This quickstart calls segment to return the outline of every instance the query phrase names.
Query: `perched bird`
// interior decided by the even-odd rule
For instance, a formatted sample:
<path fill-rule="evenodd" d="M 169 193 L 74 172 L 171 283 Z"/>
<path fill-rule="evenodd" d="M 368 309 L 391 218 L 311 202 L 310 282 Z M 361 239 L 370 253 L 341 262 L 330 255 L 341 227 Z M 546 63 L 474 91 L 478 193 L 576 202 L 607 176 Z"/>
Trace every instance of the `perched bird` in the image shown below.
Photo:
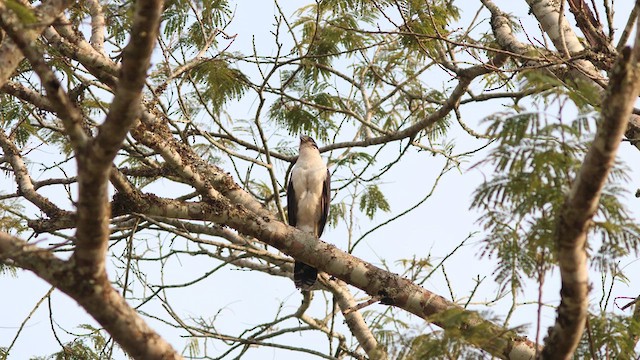
<path fill-rule="evenodd" d="M 330 201 L 330 174 L 320 155 L 316 142 L 310 136 L 300 136 L 299 156 L 292 170 L 287 190 L 288 221 L 290 225 L 309 233 L 318 238 L 322 235 L 328 214 Z M 309 289 L 315 282 L 317 278 L 317 269 L 299 261 L 295 261 L 294 270 L 294 282 L 296 287 L 304 291 Z"/>

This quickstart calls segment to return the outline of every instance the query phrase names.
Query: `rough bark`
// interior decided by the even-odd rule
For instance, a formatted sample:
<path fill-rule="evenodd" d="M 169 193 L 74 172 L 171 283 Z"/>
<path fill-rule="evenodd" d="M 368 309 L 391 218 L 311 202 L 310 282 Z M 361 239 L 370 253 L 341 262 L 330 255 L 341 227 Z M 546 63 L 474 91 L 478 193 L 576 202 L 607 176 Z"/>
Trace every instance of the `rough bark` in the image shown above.
<path fill-rule="evenodd" d="M 333 294 L 345 318 L 345 322 L 358 341 L 359 344 L 371 360 L 387 360 L 388 356 L 383 346 L 378 343 L 362 315 L 359 311 L 355 311 L 347 312 L 347 310 L 352 308 L 357 305 L 355 300 L 344 282 L 337 280 L 327 279 L 323 277 L 322 281 Z"/>
<path fill-rule="evenodd" d="M 558 249 L 558 260 L 562 277 L 561 302 L 558 308 L 556 322 L 549 332 L 542 355 L 546 359 L 571 359 L 583 332 L 588 308 L 588 276 L 586 244 L 590 221 L 596 212 L 600 196 L 610 170 L 614 163 L 616 153 L 622 138 L 635 101 L 640 92 L 640 68 L 637 63 L 640 58 L 640 37 L 637 37 L 633 50 L 625 47 L 611 74 L 609 84 L 602 106 L 602 118 L 595 137 L 558 219 L 555 236 Z"/>
<path fill-rule="evenodd" d="M 114 290 L 107 278 L 103 277 L 97 280 L 88 278 L 78 271 L 73 261 L 64 261 L 54 256 L 49 250 L 30 245 L 22 240 L 0 231 L 0 259 L 11 259 L 14 265 L 31 271 L 75 300 L 93 317 L 98 321 L 133 359 L 183 359 L 172 347 L 144 322 L 134 309 L 130 307 L 118 292 Z"/>
<path fill-rule="evenodd" d="M 450 331 L 459 332 L 463 338 L 467 336 L 473 344 L 498 357 L 505 359 L 533 359 L 535 352 L 535 344 L 512 331 L 485 320 L 475 312 L 467 311 L 442 297 L 412 283 L 408 280 L 377 267 L 322 241 L 317 241 L 314 237 L 267 216 L 260 216 L 248 210 L 242 205 L 230 203 L 228 199 L 221 197 L 203 202 L 184 202 L 168 199 L 164 199 L 151 195 L 140 194 L 136 199 L 118 195 L 114 200 L 114 208 L 120 211 L 145 213 L 150 215 L 197 220 L 207 220 L 226 225 L 242 233 L 256 238 L 282 251 L 291 256 L 365 291 L 372 296 L 380 296 L 382 303 L 403 309 Z M 458 312 L 464 320 L 457 324 L 455 328 L 449 328 L 434 318 L 446 312 Z M 482 342 L 471 339 L 471 334 L 479 329 L 494 336 L 486 336 Z"/>
<path fill-rule="evenodd" d="M 76 216 L 68 216 L 38 195 L 34 189 L 17 150 L 3 133 L 0 138 L 5 154 L 10 154 L 12 167 L 19 176 L 18 181 L 20 189 L 38 206 L 46 210 L 48 215 L 54 218 L 70 217 L 76 225 L 76 248 L 70 261 L 61 261 L 45 249 L 40 249 L 5 234 L 0 234 L 0 253 L 13 261 L 15 265 L 32 271 L 73 298 L 96 319 L 134 359 L 177 359 L 181 358 L 164 339 L 152 330 L 111 285 L 105 270 L 105 263 L 111 213 L 108 198 L 108 182 L 112 162 L 124 139 L 140 112 L 141 94 L 158 32 L 163 2 L 159 0 L 137 1 L 130 42 L 124 50 L 123 63 L 114 97 L 107 119 L 99 128 L 97 136 L 93 138 L 82 129 L 83 115 L 59 83 L 54 72 L 44 60 L 42 52 L 34 42 L 39 33 L 69 4 L 65 2 L 52 2 L 58 6 L 41 16 L 36 10 L 36 18 L 42 22 L 42 26 L 26 28 L 24 20 L 0 2 L 0 24 L 13 41 L 5 43 L 17 47 L 31 64 L 45 88 L 50 105 L 64 124 L 65 131 L 75 151 L 78 165 L 78 211 Z M 22 57 L 15 52 L 3 55 L 3 60 L 10 63 L 2 68 L 12 71 L 13 61 Z M 46 3 L 40 6 L 49 8 L 50 4 Z M 34 94 L 22 93 L 29 98 Z"/>
<path fill-rule="evenodd" d="M 24 38 L 31 42 L 37 38 L 45 28 L 55 21 L 58 16 L 69 6 L 74 2 L 70 0 L 51 0 L 44 1 L 35 9 L 34 14 L 35 22 L 29 26 L 29 28 L 24 30 L 23 34 Z M 2 65 L 0 68 L 0 85 L 4 85 L 15 71 L 23 57 L 22 53 L 16 44 L 11 40 L 5 40 L 0 46 L 0 59 L 2 59 Z"/>
<path fill-rule="evenodd" d="M 58 207 L 47 198 L 39 194 L 34 187 L 33 181 L 29 175 L 26 165 L 21 156 L 20 152 L 10 139 L 5 135 L 4 131 L 0 131 L 0 147 L 2 148 L 3 154 L 8 160 L 13 170 L 18 187 L 18 191 L 23 194 L 24 198 L 31 202 L 39 208 L 46 214 L 51 217 L 56 217 L 71 214 L 63 210 Z"/>
<path fill-rule="evenodd" d="M 596 18 L 591 9 L 585 0 L 568 0 L 569 9 L 574 16 L 577 24 L 580 29 L 585 36 L 589 45 L 597 51 L 604 51 L 614 55 L 616 51 L 605 33 L 601 23 Z"/>
<path fill-rule="evenodd" d="M 130 42 L 124 49 L 122 65 L 117 88 L 106 119 L 98 129 L 98 134 L 77 154 L 79 195 L 78 199 L 77 246 L 73 256 L 80 267 L 88 267 L 89 273 L 103 273 L 109 233 L 110 210 L 108 198 L 108 180 L 112 162 L 124 139 L 140 112 L 141 93 L 150 63 L 151 55 L 156 43 L 163 4 L 163 0 L 149 0 L 136 3 Z"/>
<path fill-rule="evenodd" d="M 526 0 L 532 12 L 537 19 L 545 33 L 549 36 L 556 49 L 560 52 L 563 57 L 569 58 L 584 51 L 584 46 L 583 46 L 564 15 L 560 13 L 559 3 L 552 0 Z M 598 73 L 598 71 L 595 66 L 589 61 L 581 59 L 573 59 L 569 64 L 576 68 L 583 75 L 594 81 L 601 82 L 605 79 Z"/>

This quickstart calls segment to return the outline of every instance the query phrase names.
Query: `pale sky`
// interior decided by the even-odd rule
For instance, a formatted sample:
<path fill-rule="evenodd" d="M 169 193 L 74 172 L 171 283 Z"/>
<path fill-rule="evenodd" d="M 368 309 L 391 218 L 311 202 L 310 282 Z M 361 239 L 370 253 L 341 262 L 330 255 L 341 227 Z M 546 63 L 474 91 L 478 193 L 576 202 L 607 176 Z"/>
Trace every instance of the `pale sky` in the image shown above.
<path fill-rule="evenodd" d="M 469 169 L 480 157 L 443 176 L 433 196 L 420 208 L 368 236 L 353 254 L 380 267 L 383 258 L 388 266 L 400 272 L 397 260 L 432 255 L 435 264 L 472 233 L 481 230 L 475 222 L 478 216 L 469 209 L 472 193 L 490 169 Z M 175 310 L 185 318 L 215 318 L 216 328 L 223 333 L 237 336 L 243 329 L 275 319 L 279 304 L 284 301 L 284 313 L 294 312 L 302 298 L 290 280 L 227 267 L 207 279 L 180 293 L 167 292 Z M 411 151 L 384 177 L 381 186 L 391 205 L 391 213 L 379 212 L 373 222 L 361 218 L 356 237 L 414 204 L 429 192 L 444 162 L 428 153 Z M 479 259 L 481 234 L 477 234 L 444 263 L 456 300 L 465 299 L 474 287 L 477 276 L 484 279 L 479 287 L 472 303 L 493 299 L 498 288 L 491 275 L 496 260 Z M 0 276 L 0 288 L 4 290 L 0 300 L 0 347 L 9 346 L 20 325 L 50 286 L 30 273 L 21 271 L 18 277 Z M 269 1 L 241 1 L 236 9 L 235 18 L 227 30 L 227 34 L 239 34 L 229 49 L 250 55 L 253 35 L 259 52 L 265 53 L 274 47 L 271 34 L 275 6 Z M 61 350 L 51 332 L 48 305 L 46 300 L 30 318 L 13 348 L 9 359 L 26 359 L 32 356 L 45 356 Z M 52 298 L 56 332 L 62 342 L 68 342 L 74 337 L 63 330 L 76 334 L 88 332 L 77 327 L 83 323 L 98 325 L 70 299 L 58 291 L 54 291 Z M 191 279 L 215 267 L 219 263 L 204 258 L 183 256 L 168 267 L 173 271 L 164 273 L 166 283 L 177 283 Z M 531 324 L 527 334 L 534 339 L 537 307 L 537 284 L 531 283 L 517 301 L 533 303 L 518 308 L 509 326 Z M 308 359 L 310 355 L 262 347 L 250 350 L 242 359 Z M 320 351 L 326 351 L 326 336 L 295 333 L 273 341 L 280 343 L 308 344 Z M 145 318 L 154 329 L 171 342 L 179 352 L 185 348 L 184 331 L 173 329 L 153 319 Z M 464 120 L 478 130 L 478 120 L 499 110 L 494 104 L 487 103 L 461 109 Z M 228 107 L 231 115 L 240 119 L 253 118 L 257 106 L 250 92 L 250 97 Z M 482 145 L 454 126 L 450 136 L 456 138 L 456 154 Z M 429 290 L 450 299 L 449 287 L 439 270 L 423 286 Z M 348 246 L 344 225 L 334 229 L 328 227 L 322 239 L 344 249 Z M 559 279 L 557 271 L 545 281 L 544 300 L 553 303 L 559 302 Z M 640 292 L 640 284 L 632 278 L 630 284 L 616 283 L 612 296 L 637 296 Z M 492 306 L 478 305 L 471 308 L 491 311 L 503 320 L 510 306 L 510 296 Z M 625 143 L 620 150 L 621 156 L 631 168 L 640 162 L 640 152 Z M 632 171 L 632 182 L 628 184 L 630 210 L 638 209 L 638 200 L 632 196 L 639 184 L 640 172 Z M 308 314 L 319 317 L 324 313 L 324 297 L 331 298 L 328 293 L 315 292 L 316 299 Z M 376 164 L 380 169 L 398 154 L 398 144 L 392 144 L 384 151 Z M 621 259 L 621 267 L 625 267 L 628 275 L 640 274 L 640 263 L 633 258 Z M 542 339 L 555 317 L 555 309 L 545 308 L 542 314 Z M 599 274 L 591 272 L 594 288 L 590 298 L 593 304 L 598 302 L 601 295 Z M 0 189 L 13 192 L 16 187 L 13 177 L 0 177 Z M 281 6 L 290 14 L 308 1 L 283 2 Z M 167 315 L 157 304 L 151 303 L 140 308 L 144 312 Z M 631 2 L 617 1 L 619 14 L 629 14 Z M 523 2 L 522 8 L 506 9 L 526 18 L 528 10 Z M 473 16 L 479 5 L 474 2 L 473 9 L 463 9 L 463 19 Z M 339 314 L 336 319 L 336 327 L 348 333 Z M 424 324 L 423 320 L 411 315 L 405 315 L 413 324 Z M 161 183 L 144 190 L 168 191 Z M 210 355 L 222 352 L 227 346 L 210 349 Z M 367 309 L 382 311 L 386 306 L 376 304 Z M 149 271 L 149 278 L 160 282 L 159 275 Z M 279 169 L 280 182 L 284 182 L 285 167 Z M 123 244 L 118 244 L 113 251 L 121 251 Z M 160 238 L 167 244 L 171 239 Z"/>

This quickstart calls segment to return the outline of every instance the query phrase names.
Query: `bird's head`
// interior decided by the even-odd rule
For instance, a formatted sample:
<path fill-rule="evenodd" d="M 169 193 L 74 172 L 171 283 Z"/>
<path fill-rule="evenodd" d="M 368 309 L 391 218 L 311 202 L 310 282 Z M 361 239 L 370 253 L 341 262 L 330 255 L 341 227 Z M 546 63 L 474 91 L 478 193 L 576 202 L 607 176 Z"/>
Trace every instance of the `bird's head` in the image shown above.
<path fill-rule="evenodd" d="M 303 135 L 301 136 L 300 137 L 300 146 L 301 148 L 306 147 L 311 147 L 317 149 L 318 149 L 318 146 L 314 139 L 309 136 Z"/>

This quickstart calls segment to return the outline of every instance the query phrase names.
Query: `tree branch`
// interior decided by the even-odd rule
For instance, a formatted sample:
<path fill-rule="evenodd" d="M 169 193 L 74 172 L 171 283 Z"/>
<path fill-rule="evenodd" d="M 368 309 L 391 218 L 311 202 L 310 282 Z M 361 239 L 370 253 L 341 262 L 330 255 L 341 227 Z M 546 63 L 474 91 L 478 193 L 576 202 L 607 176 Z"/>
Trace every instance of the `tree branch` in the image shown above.
<path fill-rule="evenodd" d="M 0 262 L 6 259 L 11 259 L 16 266 L 29 270 L 74 299 L 92 316 L 97 320 L 133 359 L 183 359 L 180 355 L 163 339 L 145 323 L 137 312 L 127 304 L 123 297 L 114 289 L 106 278 L 100 282 L 95 282 L 94 279 L 88 278 L 78 271 L 73 261 L 64 261 L 54 256 L 50 250 L 41 248 L 31 245 L 20 239 L 0 231 Z"/>
<path fill-rule="evenodd" d="M 332 292 L 336 299 L 339 307 L 351 332 L 356 338 L 359 344 L 371 360 L 384 360 L 389 359 L 384 346 L 380 345 L 373 335 L 371 330 L 367 324 L 359 311 L 346 312 L 346 310 L 351 308 L 357 305 L 355 300 L 346 285 L 341 281 L 336 281 L 328 278 L 322 274 L 322 283 Z"/>
<path fill-rule="evenodd" d="M 78 210 L 77 242 L 74 257 L 80 267 L 89 267 L 91 273 L 98 274 L 103 273 L 109 233 L 110 209 L 108 199 L 108 180 L 112 162 L 124 139 L 140 112 L 142 97 L 141 93 L 158 33 L 163 1 L 159 0 L 136 1 L 130 40 L 124 51 L 122 66 L 115 94 L 105 121 L 98 129 L 98 133 L 83 152 L 76 153 L 78 164 L 78 179 L 79 193 L 77 206 Z"/>
<path fill-rule="evenodd" d="M 62 120 L 66 133 L 70 140 L 72 146 L 78 152 L 85 145 L 87 138 L 81 126 L 83 120 L 83 116 L 81 112 L 70 99 L 58 80 L 55 74 L 44 59 L 42 50 L 33 42 L 37 41 L 28 37 L 30 33 L 20 17 L 12 11 L 9 10 L 4 2 L 0 2 L 0 24 L 20 50 L 31 64 L 34 70 L 38 75 L 46 91 L 47 96 L 56 112 L 57 116 Z"/>
<path fill-rule="evenodd" d="M 22 36 L 29 42 L 35 41 L 44 29 L 53 23 L 60 14 L 69 6 L 74 2 L 70 0 L 45 0 L 34 10 L 35 22 L 23 30 Z M 0 62 L 2 65 L 0 68 L 0 85 L 4 85 L 15 71 L 23 57 L 22 53 L 16 44 L 12 40 L 2 41 L 0 48 Z M 6 4 L 0 5 L 1 12 L 6 12 Z"/>
<path fill-rule="evenodd" d="M 61 216 L 69 215 L 70 213 L 61 209 L 47 198 L 38 193 L 30 176 L 26 165 L 21 156 L 20 152 L 9 138 L 5 135 L 4 131 L 0 131 L 0 146 L 3 150 L 3 154 L 11 165 L 18 187 L 18 193 L 35 205 L 51 218 L 57 218 Z"/>
<path fill-rule="evenodd" d="M 503 359 L 533 357 L 535 352 L 535 344 L 511 331 L 485 320 L 475 312 L 467 311 L 442 297 L 430 292 L 406 279 L 377 267 L 322 241 L 317 241 L 315 237 L 276 220 L 270 216 L 258 215 L 241 206 L 230 203 L 226 198 L 220 197 L 202 202 L 185 202 L 146 195 L 133 199 L 115 194 L 114 199 L 114 209 L 124 212 L 138 212 L 150 215 L 196 220 L 207 220 L 229 226 L 246 235 L 252 236 L 302 261 L 363 290 L 371 296 L 382 296 L 382 303 L 401 308 L 445 329 L 459 332 L 473 344 Z M 447 312 L 459 312 L 463 320 L 452 327 L 432 318 Z M 479 330 L 494 336 L 486 336 L 480 341 L 471 337 L 472 332 Z"/>
<path fill-rule="evenodd" d="M 549 332 L 542 355 L 546 359 L 571 359 L 583 332 L 588 306 L 588 282 L 586 245 L 587 235 L 591 220 L 597 209 L 602 189 L 615 160 L 615 156 L 628 122 L 634 103 L 640 92 L 640 68 L 637 63 L 640 56 L 640 35 L 637 35 L 633 51 L 629 48 L 624 49 L 610 76 L 609 86 L 602 104 L 602 118 L 594 140 L 586 156 L 577 178 L 566 200 L 558 219 L 555 236 L 558 250 L 558 258 L 562 279 L 561 302 L 558 308 L 556 322 Z"/>
<path fill-rule="evenodd" d="M 598 51 L 604 51 L 614 55 L 617 52 L 605 34 L 601 23 L 596 18 L 585 0 L 568 0 L 569 7 L 575 18 L 578 26 L 586 38 L 591 47 Z"/>

